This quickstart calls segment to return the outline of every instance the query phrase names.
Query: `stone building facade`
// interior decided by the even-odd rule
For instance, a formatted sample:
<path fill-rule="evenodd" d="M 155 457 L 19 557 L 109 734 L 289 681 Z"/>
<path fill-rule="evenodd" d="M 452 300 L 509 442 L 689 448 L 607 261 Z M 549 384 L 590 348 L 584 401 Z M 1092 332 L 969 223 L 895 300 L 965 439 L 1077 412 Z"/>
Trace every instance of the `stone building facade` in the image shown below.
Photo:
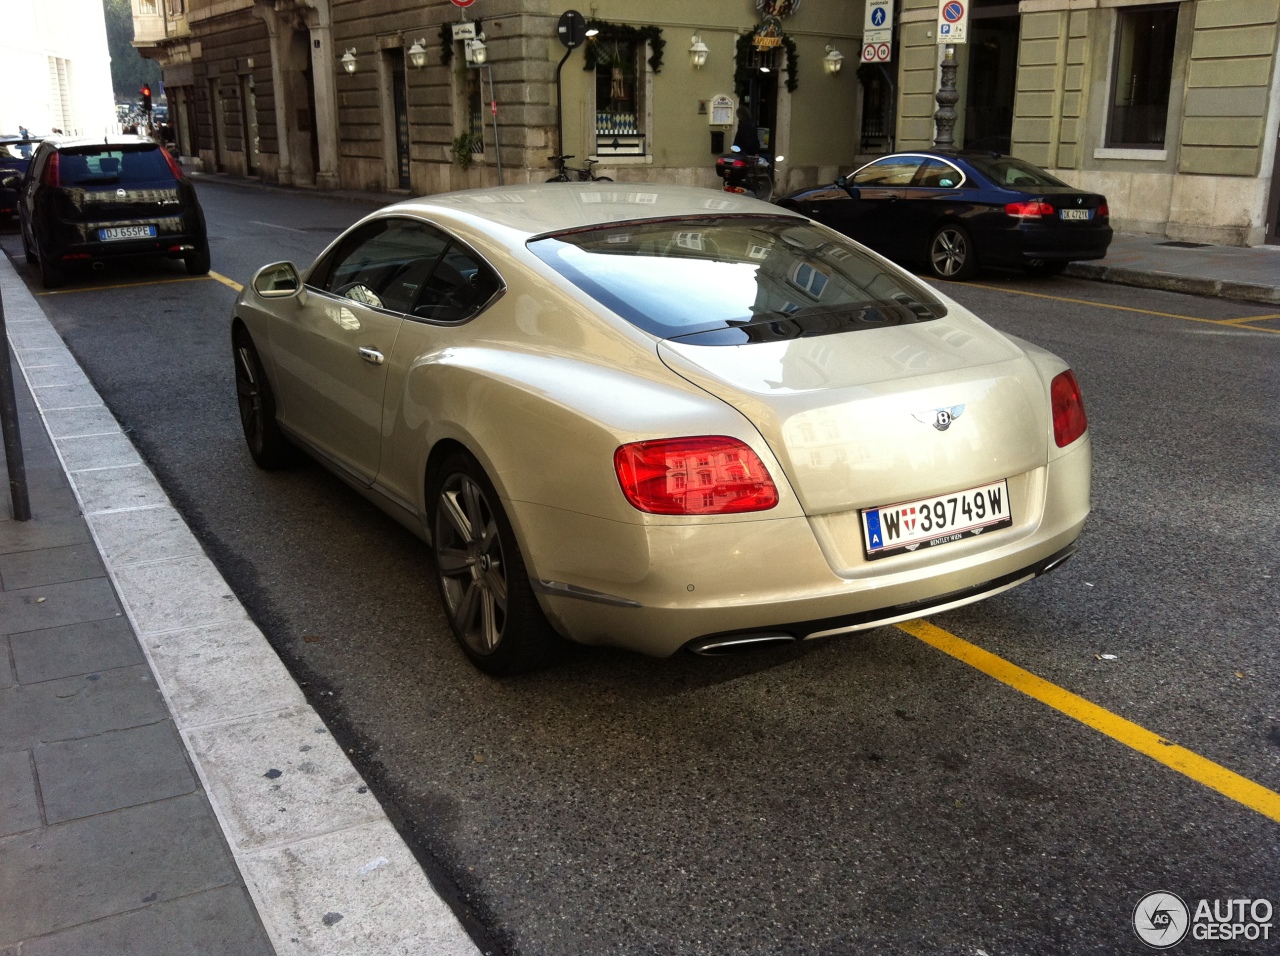
<path fill-rule="evenodd" d="M 695 5 L 675 0 L 594 0 L 584 12 L 601 33 L 570 52 L 557 40 L 557 24 L 567 7 L 542 0 L 477 0 L 464 10 L 444 0 L 134 0 L 139 50 L 161 63 L 180 152 L 212 169 L 294 185 L 420 194 L 481 185 L 545 180 L 553 171 L 547 157 L 556 152 L 600 158 L 599 170 L 617 179 L 715 184 L 714 158 L 733 141 L 737 105 L 747 105 L 769 151 L 786 157 L 779 167 L 781 188 L 833 177 L 857 153 L 859 87 L 855 69 L 828 70 L 827 63 L 856 63 L 862 4 L 793 0 L 703 0 Z M 476 67 L 453 27 L 466 19 L 478 25 L 485 49 L 485 65 Z M 717 96 L 732 101 L 728 113 L 713 109 Z M 759 44 L 747 39 L 757 32 L 775 39 Z M 705 48 L 705 63 L 693 64 L 698 47 Z"/>
<path fill-rule="evenodd" d="M 1276 153 L 1280 129 L 1279 0 L 1179 0 L 1157 3 L 1146 0 L 972 0 L 969 42 L 958 49 L 960 98 L 956 144 L 1001 149 L 1045 167 L 1066 181 L 1107 194 L 1114 224 L 1123 231 L 1159 234 L 1173 239 L 1242 245 L 1280 243 L 1280 160 Z M 899 31 L 898 145 L 903 148 L 926 146 L 932 139 L 939 56 L 935 35 L 939 4 L 934 0 L 902 0 Z"/>

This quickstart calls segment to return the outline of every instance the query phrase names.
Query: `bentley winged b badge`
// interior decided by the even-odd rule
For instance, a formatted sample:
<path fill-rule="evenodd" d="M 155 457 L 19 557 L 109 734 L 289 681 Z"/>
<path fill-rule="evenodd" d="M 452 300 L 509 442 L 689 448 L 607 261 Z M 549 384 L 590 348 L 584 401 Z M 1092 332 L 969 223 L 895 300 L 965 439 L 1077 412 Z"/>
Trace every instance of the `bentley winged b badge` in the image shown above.
<path fill-rule="evenodd" d="M 962 415 L 966 407 L 964 404 L 953 406 L 912 412 L 913 417 L 918 421 L 924 424 L 930 424 L 939 431 L 944 431 L 948 429 L 953 421 Z"/>

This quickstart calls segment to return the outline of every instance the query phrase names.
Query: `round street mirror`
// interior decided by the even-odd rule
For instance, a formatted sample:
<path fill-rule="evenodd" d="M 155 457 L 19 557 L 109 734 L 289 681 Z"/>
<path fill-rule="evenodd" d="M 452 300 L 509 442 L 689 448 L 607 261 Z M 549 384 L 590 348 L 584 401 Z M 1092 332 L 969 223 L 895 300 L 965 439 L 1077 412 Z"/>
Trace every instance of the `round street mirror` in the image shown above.
<path fill-rule="evenodd" d="M 575 10 L 568 10 L 560 16 L 557 27 L 557 35 L 562 45 L 571 50 L 582 45 L 585 39 L 586 31 L 586 21 L 582 14 Z"/>

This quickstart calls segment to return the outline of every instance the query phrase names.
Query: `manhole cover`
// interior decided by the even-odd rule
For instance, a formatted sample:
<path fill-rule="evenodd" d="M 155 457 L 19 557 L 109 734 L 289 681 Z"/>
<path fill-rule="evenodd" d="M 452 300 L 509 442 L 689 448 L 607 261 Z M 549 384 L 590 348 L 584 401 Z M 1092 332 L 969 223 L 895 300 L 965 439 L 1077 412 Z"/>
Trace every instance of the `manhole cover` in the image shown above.
<path fill-rule="evenodd" d="M 1160 246 L 1180 248 L 1202 248 L 1210 246 L 1212 244 L 1186 241 L 1167 241 L 1156 244 Z"/>

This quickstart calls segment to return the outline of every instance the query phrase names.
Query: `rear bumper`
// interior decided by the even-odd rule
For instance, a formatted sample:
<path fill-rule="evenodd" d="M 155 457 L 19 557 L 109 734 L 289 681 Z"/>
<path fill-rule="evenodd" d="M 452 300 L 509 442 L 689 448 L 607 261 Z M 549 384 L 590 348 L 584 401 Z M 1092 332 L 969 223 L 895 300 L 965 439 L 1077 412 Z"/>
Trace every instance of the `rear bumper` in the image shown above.
<path fill-rule="evenodd" d="M 978 250 L 981 261 L 987 265 L 1020 267 L 1037 260 L 1066 261 L 1078 261 L 1104 258 L 1113 236 L 1113 229 L 1106 223 L 1091 223 L 1069 224 L 1056 222 L 1051 225 L 1040 223 L 1017 223 L 1009 228 L 995 231 L 987 237 L 988 242 Z"/>
<path fill-rule="evenodd" d="M 1087 436 L 1071 451 L 1048 462 L 1035 496 L 1013 528 L 925 552 L 846 567 L 829 542 L 820 542 L 814 520 L 802 517 L 764 521 L 656 526 L 627 525 L 511 502 L 543 609 L 563 634 L 580 643 L 614 645 L 661 657 L 729 635 L 784 634 L 799 641 L 916 617 L 985 598 L 1045 572 L 1069 555 L 1088 515 L 1091 455 Z"/>

